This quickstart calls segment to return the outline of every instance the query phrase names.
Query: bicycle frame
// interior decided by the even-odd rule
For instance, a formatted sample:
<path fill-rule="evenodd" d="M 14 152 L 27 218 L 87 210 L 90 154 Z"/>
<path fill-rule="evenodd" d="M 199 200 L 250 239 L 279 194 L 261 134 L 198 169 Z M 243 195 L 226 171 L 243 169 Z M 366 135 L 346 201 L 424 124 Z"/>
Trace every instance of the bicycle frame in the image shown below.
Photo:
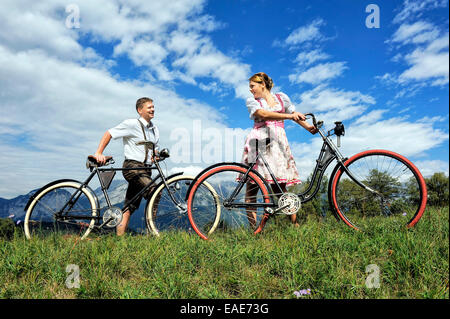
<path fill-rule="evenodd" d="M 167 189 L 168 187 L 167 180 L 158 162 L 155 162 L 155 166 L 132 168 L 101 168 L 95 167 L 91 169 L 91 173 L 84 182 L 82 182 L 80 187 L 75 191 L 60 211 L 55 214 L 55 218 L 61 218 L 64 220 L 87 219 L 94 219 L 98 221 L 103 218 L 99 214 L 95 216 L 90 215 L 86 216 L 81 215 L 73 216 L 67 215 L 75 204 L 81 195 L 83 188 L 88 188 L 88 185 L 96 174 L 101 186 L 102 192 L 105 198 L 107 204 L 106 208 L 111 208 L 112 206 L 107 190 L 108 188 L 101 176 L 101 172 L 112 172 L 130 170 L 157 170 L 158 174 L 155 178 L 134 196 L 127 205 L 122 208 L 122 211 L 126 211 L 130 206 L 133 203 L 139 198 L 160 179 Z M 169 190 L 169 195 L 173 202 L 179 207 L 181 207 L 170 191 Z M 102 209 L 99 204 L 98 199 L 95 193 L 91 191 L 97 202 L 98 210 Z M 168 177 L 169 178 L 183 174 L 183 172 L 179 172 Z M 101 228 L 107 221 L 97 227 Z"/>
<path fill-rule="evenodd" d="M 343 169 L 348 176 L 356 183 L 360 186 L 373 193 L 380 194 L 357 179 L 345 165 L 346 158 L 339 152 L 338 148 L 329 137 L 333 135 L 328 132 L 327 136 L 320 128 L 321 124 L 317 125 L 315 122 L 315 118 L 313 118 L 314 122 L 323 141 L 322 148 L 316 161 L 316 165 L 314 169 L 311 182 L 306 190 L 296 195 L 298 195 L 302 204 L 312 200 L 318 192 L 325 172 L 329 165 L 335 160 L 338 161 L 334 170 Z M 283 190 L 274 175 L 270 167 L 262 153 L 258 152 L 258 141 L 256 141 L 256 149 L 257 153 L 254 161 L 248 165 L 248 169 L 229 198 L 224 201 L 224 206 L 240 208 L 261 207 L 272 207 L 276 206 L 275 203 L 233 203 L 234 200 L 245 184 L 246 184 L 250 171 L 254 171 L 253 168 L 257 163 L 259 159 L 261 159 L 268 171 L 272 179 L 280 192 L 279 195 L 284 194 Z M 278 195 L 278 194 L 271 193 L 270 195 Z"/>

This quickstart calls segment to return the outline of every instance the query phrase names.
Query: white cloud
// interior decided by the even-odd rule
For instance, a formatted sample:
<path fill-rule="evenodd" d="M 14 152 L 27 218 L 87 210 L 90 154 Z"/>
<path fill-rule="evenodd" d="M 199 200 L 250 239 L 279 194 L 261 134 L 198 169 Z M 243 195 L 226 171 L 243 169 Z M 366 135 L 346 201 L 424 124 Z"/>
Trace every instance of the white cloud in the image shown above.
<path fill-rule="evenodd" d="M 410 122 L 405 118 L 391 118 L 384 120 L 375 122 L 371 124 L 367 123 L 362 123 L 357 125 L 353 125 L 348 128 L 345 141 L 347 145 L 343 149 L 350 153 L 363 149 L 374 149 L 379 148 L 383 149 L 387 148 L 392 151 L 397 152 L 407 157 L 423 156 L 425 151 L 438 146 L 448 139 L 448 135 L 438 129 L 434 129 L 431 122 L 427 121 L 426 123 L 422 121 Z"/>
<path fill-rule="evenodd" d="M 322 63 L 310 68 L 307 70 L 298 74 L 290 74 L 289 79 L 291 83 L 301 83 L 303 82 L 313 84 L 317 84 L 334 78 L 340 76 L 347 67 L 345 62 L 332 62 L 328 63 Z"/>
<path fill-rule="evenodd" d="M 412 24 L 402 24 L 394 34 L 391 40 L 386 42 L 399 42 L 403 44 L 412 43 L 421 43 L 428 42 L 435 39 L 439 34 L 438 29 L 433 25 L 425 21 L 418 21 Z"/>
<path fill-rule="evenodd" d="M 192 133 L 194 120 L 200 120 L 204 127 L 225 128 L 220 113 L 210 106 L 199 101 L 184 99 L 172 91 L 137 81 L 123 81 L 117 79 L 106 70 L 88 67 L 69 61 L 62 61 L 39 50 L 16 52 L 0 45 L 0 118 L 2 137 L 0 144 L 0 167 L 5 173 L 0 176 L 0 193 L 2 197 L 17 195 L 38 187 L 53 179 L 66 178 L 84 179 L 87 172 L 83 169 L 86 156 L 95 152 L 101 137 L 106 130 L 124 119 L 138 117 L 133 106 L 137 98 L 143 96 L 149 96 L 154 99 L 156 107 L 155 123 L 159 125 L 161 132 L 161 146 L 170 148 L 175 141 L 169 140 L 170 132 L 177 128 L 184 128 L 188 134 Z M 122 143 L 112 140 L 105 153 L 114 156 L 119 166 L 122 160 Z"/>
<path fill-rule="evenodd" d="M 363 94 L 358 91 L 349 91 L 342 89 L 331 88 L 324 85 L 320 85 L 315 88 L 304 92 L 300 95 L 295 97 L 296 101 L 298 99 L 302 102 L 296 103 L 298 111 L 304 113 L 314 113 L 317 120 L 322 120 L 324 123 L 324 129 L 329 130 L 333 128 L 335 121 L 344 121 L 356 118 L 364 114 L 365 111 L 372 105 L 376 103 L 375 99 L 372 96 Z"/>
<path fill-rule="evenodd" d="M 314 41 L 319 41 L 324 39 L 324 37 L 319 30 L 320 26 L 325 24 L 324 20 L 319 18 L 315 20 L 309 25 L 300 27 L 291 32 L 289 36 L 285 40 L 285 45 L 297 45 L 305 42 Z"/>
<path fill-rule="evenodd" d="M 142 75 L 153 81 L 179 81 L 191 84 L 196 84 L 196 77 L 207 76 L 226 84 L 237 97 L 243 98 L 241 85 L 249 76 L 249 66 L 232 57 L 228 57 L 215 47 L 207 33 L 226 26 L 203 12 L 207 0 L 178 0 L 170 1 L 158 0 L 146 1 L 100 0 L 96 1 L 82 0 L 76 2 L 80 16 L 80 29 L 68 29 L 64 23 L 68 16 L 65 10 L 67 3 L 62 0 L 52 0 L 44 2 L 8 1 L 0 3 L 0 39 L 10 49 L 21 51 L 31 49 L 39 49 L 59 59 L 82 62 L 89 66 L 94 65 L 107 68 L 115 64 L 109 60 L 103 61 L 91 48 L 83 48 L 77 41 L 82 36 L 96 42 L 111 45 L 113 49 L 113 59 L 123 55 L 128 57 L 138 68 Z"/>
<path fill-rule="evenodd" d="M 382 118 L 382 115 L 389 111 L 385 109 L 378 109 L 372 111 L 367 114 L 360 117 L 355 121 L 355 124 L 359 125 L 364 123 L 371 124 L 377 121 Z"/>
<path fill-rule="evenodd" d="M 186 175 L 194 177 L 201 172 L 204 168 L 205 167 L 199 166 L 195 166 L 191 165 L 189 166 L 180 166 L 172 167 L 169 172 L 171 172 L 168 174 L 173 174 L 181 172 L 183 172 L 183 175 Z"/>
<path fill-rule="evenodd" d="M 449 175 L 449 163 L 441 160 L 424 160 L 422 161 L 418 161 L 414 164 L 420 171 L 422 175 L 422 176 L 427 178 L 432 176 L 434 173 L 439 172 L 444 172 L 448 177 Z"/>
<path fill-rule="evenodd" d="M 63 177 L 82 179 L 86 176 L 83 168 L 86 155 L 94 152 L 104 131 L 126 118 L 138 117 L 133 107 L 136 99 L 142 96 L 153 97 L 156 107 L 156 124 L 161 123 L 161 146 L 171 148 L 175 141 L 170 140 L 170 131 L 176 128 L 186 128 L 189 135 L 193 130 L 192 122 L 199 119 L 205 127 L 225 128 L 222 115 L 213 107 L 194 99 L 184 99 L 171 89 L 172 83 L 161 84 L 162 81 L 179 81 L 197 85 L 196 77 L 200 76 L 204 82 L 215 83 L 214 91 L 222 95 L 226 88 L 239 97 L 248 96 L 249 66 L 224 54 L 214 46 L 207 33 L 226 26 L 203 12 L 206 0 L 143 1 L 103 0 L 92 1 L 80 0 L 74 3 L 79 9 L 80 29 L 69 29 L 65 23 L 69 14 L 66 10 L 67 1 L 60 0 L 38 1 L 21 1 L 5 0 L 0 3 L 0 131 L 2 135 L 0 166 L 5 173 L 0 178 L 0 197 L 21 194 L 50 180 Z M 140 74 L 134 80 L 123 80 L 120 75 L 110 72 L 115 60 L 123 56 L 128 57 Z M 106 152 L 117 157 L 116 162 L 120 165 L 123 152 L 121 143 L 112 141 Z M 111 57 L 103 57 L 92 48 L 98 46 L 112 49 Z M 174 62 L 187 58 L 180 66 Z M 199 73 L 195 66 L 203 66 Z M 13 175 L 25 177 L 13 179 Z"/>
<path fill-rule="evenodd" d="M 445 8 L 448 4 L 448 0 L 404 0 L 402 10 L 394 17 L 393 22 L 396 23 L 400 23 L 405 21 L 409 19 L 418 18 L 426 11 L 438 8 Z"/>
<path fill-rule="evenodd" d="M 327 54 L 318 49 L 314 49 L 316 50 L 300 52 L 297 56 L 294 62 L 296 62 L 300 65 L 305 65 L 307 66 L 317 61 L 327 59 L 331 56 Z"/>
<path fill-rule="evenodd" d="M 400 74 L 399 79 L 398 79 L 400 83 L 407 82 L 411 80 L 420 81 L 432 79 L 433 81 L 431 85 L 441 85 L 449 83 L 449 56 L 448 47 L 449 35 L 448 33 L 443 36 L 432 41 L 425 47 L 420 47 L 416 49 L 411 53 L 405 56 L 405 61 L 411 67 Z"/>
<path fill-rule="evenodd" d="M 197 163 L 194 157 L 196 144 L 201 143 L 206 149 L 213 146 L 220 148 L 217 153 L 204 153 L 200 158 L 201 163 L 229 160 L 239 161 L 243 143 L 244 130 L 227 128 L 223 121 L 223 115 L 211 106 L 194 99 L 185 99 L 169 89 L 138 81 L 124 81 L 117 78 L 107 70 L 88 67 L 69 61 L 62 61 L 39 50 L 34 50 L 16 53 L 0 45 L 0 123 L 2 138 L 0 142 L 0 169 L 4 172 L 0 177 L 0 197 L 8 197 L 27 192 L 55 179 L 64 178 L 85 179 L 87 175 L 84 164 L 87 155 L 94 153 L 103 134 L 109 128 L 116 125 L 126 118 L 138 118 L 134 106 L 136 99 L 142 96 L 149 96 L 154 99 L 156 108 L 155 123 L 159 126 L 161 134 L 161 147 L 172 149 L 179 140 L 171 138 L 171 133 L 182 128 L 184 135 L 178 138 L 193 137 L 196 123 L 200 123 L 204 130 L 202 136 L 203 142 L 192 139 L 188 141 L 185 163 Z M 120 166 L 123 159 L 123 147 L 121 141 L 112 140 L 104 153 L 115 157 L 116 166 Z M 208 141 L 209 132 L 213 130 L 217 133 L 219 140 Z M 170 169 L 175 162 L 172 157 L 166 160 Z"/>
<path fill-rule="evenodd" d="M 375 104 L 375 99 L 369 95 L 365 95 L 358 91 L 349 91 L 330 88 L 325 85 L 320 85 L 311 90 L 303 92 L 300 96 L 301 102 L 298 106 L 302 109 L 306 109 L 313 112 L 318 111 L 326 111 L 334 109 L 343 109 L 347 107 L 362 104 Z"/>
<path fill-rule="evenodd" d="M 396 94 L 396 98 L 415 95 L 422 87 L 429 86 L 443 86 L 449 83 L 449 52 L 448 54 L 449 33 L 430 22 L 420 20 L 413 22 L 403 22 L 389 40 L 384 41 L 389 44 L 398 44 L 397 49 L 402 49 L 401 53 L 399 52 L 391 59 L 393 62 L 400 63 L 408 67 L 397 74 L 387 73 L 382 76 L 376 76 L 377 79 L 388 85 L 400 85 L 404 87 Z M 406 1 L 404 6 L 425 9 L 416 2 L 417 7 Z M 428 6 L 432 4 L 428 1 L 426 1 Z"/>
<path fill-rule="evenodd" d="M 448 31 L 423 18 L 423 14 L 427 11 L 435 9 L 444 8 L 448 6 L 448 0 L 426 0 L 416 1 L 404 0 L 402 10 L 397 14 L 393 20 L 393 24 L 399 24 L 398 28 L 391 38 L 385 42 L 391 44 L 398 44 L 396 49 L 411 50 L 409 53 L 400 52 L 396 53 L 392 61 L 405 64 L 409 67 L 398 74 L 387 74 L 376 77 L 387 84 L 402 85 L 404 88 L 398 92 L 396 98 L 401 97 L 415 95 L 422 87 L 429 86 L 443 86 L 449 83 L 449 65 L 448 61 L 449 57 L 448 49 L 449 37 Z M 446 23 L 448 28 L 448 19 Z"/>

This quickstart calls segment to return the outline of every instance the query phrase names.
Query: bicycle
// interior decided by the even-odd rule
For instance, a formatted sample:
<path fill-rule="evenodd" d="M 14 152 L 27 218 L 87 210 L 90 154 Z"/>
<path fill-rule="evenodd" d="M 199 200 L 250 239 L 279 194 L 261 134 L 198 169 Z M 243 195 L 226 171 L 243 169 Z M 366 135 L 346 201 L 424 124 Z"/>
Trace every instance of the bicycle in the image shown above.
<path fill-rule="evenodd" d="M 86 167 L 92 172 L 83 183 L 72 179 L 62 179 L 54 181 L 44 186 L 32 195 L 25 207 L 24 231 L 26 238 L 30 239 L 38 235 L 45 235 L 51 232 L 55 232 L 80 236 L 82 240 L 86 238 L 92 230 L 99 230 L 116 227 L 122 221 L 122 213 L 141 196 L 145 196 L 147 200 L 145 211 L 146 230 L 159 237 L 161 231 L 190 228 L 185 200 L 185 193 L 195 177 L 183 175 L 183 171 L 166 177 L 159 163 L 170 156 L 168 149 L 164 149 L 159 152 L 158 157 L 151 166 L 136 168 L 100 168 L 115 163 L 111 155 L 106 157 L 106 162 L 102 165 L 97 162 L 94 156 L 87 156 Z M 128 169 L 139 170 L 157 170 L 158 175 L 137 194 L 133 197 L 127 205 L 121 209 L 113 205 L 107 192 L 117 171 L 123 171 Z M 99 198 L 89 185 L 94 176 L 98 177 L 106 206 L 100 207 Z M 147 141 L 142 141 L 135 144 L 155 149 L 154 143 Z M 216 222 L 211 222 L 209 231 L 212 232 L 217 226 L 220 216 L 217 214 Z M 210 185 L 204 184 L 206 192 L 215 192 Z"/>
<path fill-rule="evenodd" d="M 309 113 L 304 115 L 312 121 L 323 142 L 312 176 L 312 181 L 306 189 L 298 193 L 283 192 L 260 150 L 270 146 L 270 138 L 259 140 L 254 139 L 250 141 L 250 146 L 256 148 L 256 158 L 248 165 L 235 162 L 225 162 L 212 165 L 198 174 L 188 190 L 186 198 L 189 219 L 195 232 L 203 239 L 210 239 L 211 235 L 204 231 L 211 221 L 205 223 L 207 212 L 196 209 L 197 205 L 207 200 L 213 203 L 213 199 L 200 187 L 204 182 L 213 186 L 219 197 L 221 205 L 221 229 L 247 229 L 256 234 L 261 232 L 269 218 L 281 214 L 291 215 L 297 213 L 301 205 L 313 199 L 318 192 L 326 170 L 333 161 L 337 162 L 330 176 L 328 186 L 328 202 L 335 217 L 346 225 L 356 230 L 369 231 L 378 225 L 381 218 L 390 217 L 389 221 L 395 226 L 402 225 L 413 227 L 423 215 L 426 206 L 427 196 L 426 184 L 419 170 L 405 156 L 386 150 L 369 150 L 358 153 L 349 158 L 344 157 L 339 150 L 341 138 L 345 133 L 343 122 L 335 122 L 335 127 L 326 133 L 322 131 L 323 121 L 316 122 L 314 114 Z M 271 191 L 269 184 L 254 168 L 260 159 L 267 169 L 279 192 Z M 337 136 L 337 147 L 331 139 L 332 134 Z M 219 233 L 216 229 L 213 235 Z M 249 197 L 252 192 L 256 195 Z"/>

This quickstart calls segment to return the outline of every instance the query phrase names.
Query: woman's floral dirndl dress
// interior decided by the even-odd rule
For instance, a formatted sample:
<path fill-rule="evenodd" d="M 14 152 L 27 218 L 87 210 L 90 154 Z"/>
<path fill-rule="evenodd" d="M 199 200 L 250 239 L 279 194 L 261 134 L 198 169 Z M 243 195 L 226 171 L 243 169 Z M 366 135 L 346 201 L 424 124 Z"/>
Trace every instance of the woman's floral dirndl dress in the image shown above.
<path fill-rule="evenodd" d="M 256 148 L 254 143 L 249 143 L 253 139 L 259 140 L 269 138 L 271 142 L 264 148 L 259 148 L 270 167 L 276 178 L 278 183 L 284 183 L 288 186 L 295 184 L 301 183 L 294 159 L 289 146 L 284 126 L 284 121 L 258 121 L 252 114 L 258 109 L 264 109 L 270 111 L 281 113 L 291 113 L 295 110 L 295 106 L 291 103 L 289 97 L 283 93 L 273 94 L 277 103 L 273 108 L 269 106 L 264 99 L 257 99 L 251 98 L 247 99 L 247 107 L 250 113 L 250 117 L 255 120 L 253 128 L 246 138 L 242 159 L 242 163 L 248 165 L 253 162 L 256 157 Z M 257 159 L 259 160 L 253 168 L 261 174 L 266 179 L 268 183 L 273 184 L 274 182 L 268 170 L 261 159 Z"/>

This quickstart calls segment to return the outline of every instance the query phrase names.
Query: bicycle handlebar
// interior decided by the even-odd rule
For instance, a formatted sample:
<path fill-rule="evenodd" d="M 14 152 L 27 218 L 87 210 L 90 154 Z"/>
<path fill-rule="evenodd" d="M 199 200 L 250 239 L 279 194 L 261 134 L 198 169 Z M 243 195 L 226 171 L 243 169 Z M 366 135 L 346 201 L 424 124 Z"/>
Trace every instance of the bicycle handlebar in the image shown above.
<path fill-rule="evenodd" d="M 304 114 L 305 116 L 306 117 L 310 116 L 313 122 L 314 127 L 318 129 L 323 125 L 323 121 L 319 121 L 317 122 L 315 117 L 313 113 L 308 113 Z"/>
<path fill-rule="evenodd" d="M 313 113 L 308 113 L 304 114 L 307 119 L 309 115 L 311 117 L 313 121 L 313 124 L 316 128 L 317 126 L 317 125 L 315 117 Z"/>

